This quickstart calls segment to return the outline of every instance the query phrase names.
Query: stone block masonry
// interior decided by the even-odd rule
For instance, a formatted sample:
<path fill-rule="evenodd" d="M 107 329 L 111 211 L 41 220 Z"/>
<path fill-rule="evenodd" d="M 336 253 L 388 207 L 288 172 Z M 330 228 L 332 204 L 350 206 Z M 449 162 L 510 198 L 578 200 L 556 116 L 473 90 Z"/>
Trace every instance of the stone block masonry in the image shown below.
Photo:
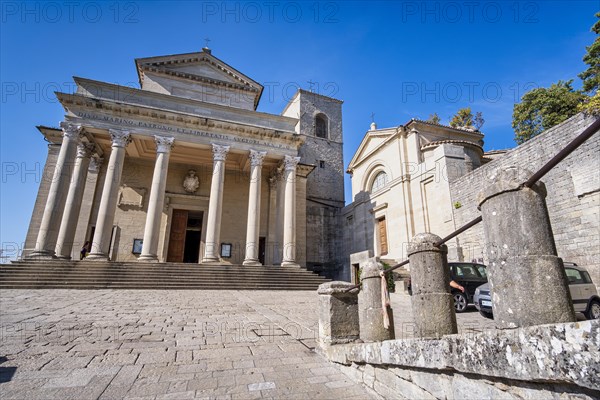
<path fill-rule="evenodd" d="M 362 343 L 330 346 L 326 351 L 330 361 L 346 366 L 341 369 L 352 379 L 359 382 L 383 398 L 398 399 L 427 399 L 466 398 L 470 399 L 499 398 L 507 399 L 538 398 L 563 398 L 594 399 L 600 397 L 600 354 L 598 346 L 600 339 L 600 321 L 595 320 L 584 322 L 537 326 L 513 330 L 446 336 L 439 340 L 393 340 L 374 343 Z"/>
<path fill-rule="evenodd" d="M 558 254 L 564 261 L 574 262 L 588 269 L 596 286 L 600 288 L 600 207 L 600 135 L 596 134 L 543 177 L 548 193 L 546 201 Z M 456 227 L 460 227 L 480 215 L 476 199 L 477 195 L 493 176 L 495 170 L 512 165 L 519 166 L 534 171 L 541 167 L 587 127 L 593 123 L 593 118 L 579 114 L 554 127 L 489 163 L 450 183 L 451 198 L 452 204 L 461 204 L 453 209 Z M 459 243 L 463 250 L 464 259 L 468 261 L 475 259 L 487 262 L 484 249 L 483 226 L 479 224 L 459 236 Z"/>

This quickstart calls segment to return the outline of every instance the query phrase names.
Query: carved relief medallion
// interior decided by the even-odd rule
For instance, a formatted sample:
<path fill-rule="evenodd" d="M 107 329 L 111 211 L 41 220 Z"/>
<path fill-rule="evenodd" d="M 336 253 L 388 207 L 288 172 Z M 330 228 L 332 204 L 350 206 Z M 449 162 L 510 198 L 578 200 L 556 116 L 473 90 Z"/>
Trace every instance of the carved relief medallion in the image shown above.
<path fill-rule="evenodd" d="M 195 193 L 198 189 L 200 184 L 198 176 L 196 175 L 196 171 L 191 169 L 186 176 L 183 182 L 183 187 L 186 192 L 191 193 Z"/>

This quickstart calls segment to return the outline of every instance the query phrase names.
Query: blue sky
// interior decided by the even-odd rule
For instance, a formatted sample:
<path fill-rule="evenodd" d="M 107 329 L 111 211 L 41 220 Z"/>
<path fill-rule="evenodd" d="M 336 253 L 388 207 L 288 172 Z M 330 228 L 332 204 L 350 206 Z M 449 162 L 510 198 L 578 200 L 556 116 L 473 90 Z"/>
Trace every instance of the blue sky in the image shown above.
<path fill-rule="evenodd" d="M 212 54 L 266 86 L 258 111 L 279 114 L 297 87 L 309 89 L 309 81 L 315 82 L 313 90 L 343 100 L 344 164 L 349 162 L 369 126 L 373 112 L 379 128 L 401 125 L 414 117 L 425 119 L 436 111 L 445 123 L 459 108 L 467 106 L 484 113 L 485 150 L 514 147 L 511 119 L 513 105 L 526 90 L 573 78 L 576 89 L 582 85 L 576 75 L 586 68 L 582 60 L 586 47 L 595 40 L 591 30 L 600 1 L 468 1 L 298 2 L 294 1 L 252 2 L 164 2 L 156 1 L 84 2 L 1 2 L 0 75 L 1 84 L 0 149 L 2 172 L 0 184 L 0 241 L 7 252 L 24 241 L 47 152 L 46 144 L 35 125 L 57 126 L 65 112 L 52 94 L 56 91 L 73 92 L 73 75 L 131 86 L 138 85 L 133 58 L 200 51 L 208 37 Z M 346 202 L 351 202 L 349 175 L 346 180 Z"/>

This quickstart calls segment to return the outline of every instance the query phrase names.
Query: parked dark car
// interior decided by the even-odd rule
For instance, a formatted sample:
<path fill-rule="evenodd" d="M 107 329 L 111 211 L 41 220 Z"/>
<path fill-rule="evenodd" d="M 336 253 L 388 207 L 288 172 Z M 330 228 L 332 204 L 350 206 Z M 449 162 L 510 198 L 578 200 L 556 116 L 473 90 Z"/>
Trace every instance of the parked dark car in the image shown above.
<path fill-rule="evenodd" d="M 464 312 L 469 304 L 473 303 L 473 298 L 476 288 L 487 282 L 486 266 L 482 264 L 461 262 L 450 262 L 448 264 L 450 271 L 450 278 L 466 289 L 464 293 L 457 289 L 451 287 L 451 294 L 453 295 L 455 302 L 455 309 L 457 313 Z M 411 281 L 409 277 L 408 282 L 408 291 L 412 296 L 412 290 Z"/>
<path fill-rule="evenodd" d="M 454 297 L 455 303 L 455 309 L 457 313 L 463 312 L 467 309 L 467 305 L 473 303 L 473 299 L 476 289 L 481 285 L 487 282 L 486 266 L 482 264 L 470 263 L 456 263 L 453 262 L 449 263 L 450 273 L 450 278 L 465 288 L 464 293 L 452 287 L 451 292 Z"/>

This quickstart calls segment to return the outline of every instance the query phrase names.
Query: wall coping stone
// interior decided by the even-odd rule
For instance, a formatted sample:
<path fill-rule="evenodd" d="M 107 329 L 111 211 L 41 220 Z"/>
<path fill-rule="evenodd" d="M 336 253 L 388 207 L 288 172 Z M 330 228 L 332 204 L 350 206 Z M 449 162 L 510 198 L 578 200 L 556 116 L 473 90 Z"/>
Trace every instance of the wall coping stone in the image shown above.
<path fill-rule="evenodd" d="M 569 323 L 542 325 L 514 329 L 452 335 L 430 340 L 418 339 L 406 339 L 369 343 L 356 343 L 330 346 L 321 350 L 331 361 L 345 365 L 358 364 L 374 364 L 414 368 L 442 370 L 527 381 L 570 383 L 595 390 L 600 390 L 600 320 L 592 320 Z"/>

